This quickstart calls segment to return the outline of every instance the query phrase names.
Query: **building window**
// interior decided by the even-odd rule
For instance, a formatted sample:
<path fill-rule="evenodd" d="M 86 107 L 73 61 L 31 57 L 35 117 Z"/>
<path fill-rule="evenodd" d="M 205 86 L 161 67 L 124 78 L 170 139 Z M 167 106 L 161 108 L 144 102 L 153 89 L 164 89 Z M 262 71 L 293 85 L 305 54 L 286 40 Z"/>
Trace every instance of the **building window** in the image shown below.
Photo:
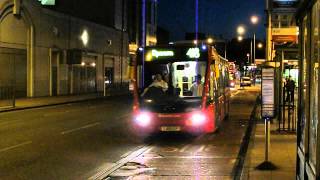
<path fill-rule="evenodd" d="M 272 23 L 272 27 L 275 28 L 279 28 L 279 21 L 275 21 Z"/>
<path fill-rule="evenodd" d="M 281 21 L 281 26 L 282 28 L 289 27 L 289 22 L 287 21 Z"/>
<path fill-rule="evenodd" d="M 288 18 L 288 16 L 286 15 L 282 15 L 282 19 L 285 20 L 289 19 Z"/>

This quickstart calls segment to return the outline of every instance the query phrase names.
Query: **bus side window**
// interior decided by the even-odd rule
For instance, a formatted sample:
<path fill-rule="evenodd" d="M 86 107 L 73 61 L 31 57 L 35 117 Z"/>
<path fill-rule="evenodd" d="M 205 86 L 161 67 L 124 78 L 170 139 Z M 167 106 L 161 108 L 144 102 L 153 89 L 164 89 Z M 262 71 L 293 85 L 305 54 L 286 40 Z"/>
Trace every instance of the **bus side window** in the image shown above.
<path fill-rule="evenodd" d="M 211 68 L 210 77 L 209 93 L 209 95 L 212 101 L 213 100 L 214 100 L 217 95 L 216 87 L 217 87 L 215 75 L 215 68 L 214 63 L 212 66 L 211 64 L 210 70 Z"/>

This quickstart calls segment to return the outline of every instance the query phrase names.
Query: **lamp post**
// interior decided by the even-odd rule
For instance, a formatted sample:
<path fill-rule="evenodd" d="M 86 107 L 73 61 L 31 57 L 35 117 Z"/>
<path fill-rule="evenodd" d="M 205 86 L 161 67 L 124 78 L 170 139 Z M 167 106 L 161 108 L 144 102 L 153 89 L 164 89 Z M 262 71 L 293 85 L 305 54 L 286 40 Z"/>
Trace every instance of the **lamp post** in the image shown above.
<path fill-rule="evenodd" d="M 255 63 L 256 51 L 255 52 L 256 48 L 256 35 L 254 30 L 253 39 L 253 57 L 252 55 L 253 60 L 252 58 L 253 62 L 251 63 Z M 252 18 L 250 19 L 252 24 L 255 25 L 257 24 L 259 20 L 258 16 L 254 15 L 250 17 Z"/>
<path fill-rule="evenodd" d="M 224 43 L 224 58 L 227 58 L 227 41 L 225 38 L 224 40 L 214 39 L 210 37 L 205 41 L 209 44 L 218 43 Z"/>

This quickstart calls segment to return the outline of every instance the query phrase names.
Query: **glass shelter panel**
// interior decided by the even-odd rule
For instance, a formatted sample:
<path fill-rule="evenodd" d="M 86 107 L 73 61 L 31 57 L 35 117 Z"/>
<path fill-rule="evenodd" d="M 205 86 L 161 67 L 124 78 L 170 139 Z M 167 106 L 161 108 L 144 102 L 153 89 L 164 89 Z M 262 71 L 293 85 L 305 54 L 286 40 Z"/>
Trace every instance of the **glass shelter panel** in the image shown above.
<path fill-rule="evenodd" d="M 317 138 L 318 116 L 318 106 L 319 88 L 318 90 L 319 84 L 318 85 L 319 79 L 319 21 L 319 5 L 320 4 L 316 3 L 313 8 L 312 11 L 312 35 L 311 40 L 312 44 L 311 51 L 312 56 L 311 57 L 310 86 L 310 108 L 309 141 L 309 153 L 310 155 L 309 162 L 314 171 L 316 166 Z"/>
<path fill-rule="evenodd" d="M 299 109 L 301 109 L 301 112 L 299 120 L 300 126 L 299 124 L 300 137 L 298 137 L 300 148 L 301 146 L 302 151 L 305 151 L 305 128 L 307 116 L 307 114 L 306 114 L 308 110 L 306 106 L 308 104 L 306 103 L 307 97 L 306 99 L 307 91 L 307 74 L 308 70 L 307 65 L 307 60 L 308 38 L 308 28 L 307 30 L 308 24 L 308 17 L 306 16 L 303 20 L 302 29 L 303 33 L 302 40 L 302 59 L 300 63 L 301 69 L 302 69 L 301 74 L 301 83 L 300 96 L 301 100 L 299 105 Z"/>

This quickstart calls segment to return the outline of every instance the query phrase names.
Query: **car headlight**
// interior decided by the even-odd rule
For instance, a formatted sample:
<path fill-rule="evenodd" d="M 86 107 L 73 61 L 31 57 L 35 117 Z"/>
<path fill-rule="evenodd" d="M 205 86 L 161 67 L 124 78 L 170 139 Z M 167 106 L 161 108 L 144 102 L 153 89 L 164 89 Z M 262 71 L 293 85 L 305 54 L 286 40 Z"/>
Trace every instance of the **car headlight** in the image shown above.
<path fill-rule="evenodd" d="M 134 120 L 136 121 L 134 122 L 140 126 L 144 127 L 148 126 L 151 122 L 151 118 L 149 114 L 145 113 L 139 113 L 135 118 Z"/>
<path fill-rule="evenodd" d="M 206 120 L 206 116 L 204 114 L 200 113 L 197 113 L 193 114 L 191 118 L 192 124 L 192 125 L 197 126 L 202 125 L 204 124 Z"/>

